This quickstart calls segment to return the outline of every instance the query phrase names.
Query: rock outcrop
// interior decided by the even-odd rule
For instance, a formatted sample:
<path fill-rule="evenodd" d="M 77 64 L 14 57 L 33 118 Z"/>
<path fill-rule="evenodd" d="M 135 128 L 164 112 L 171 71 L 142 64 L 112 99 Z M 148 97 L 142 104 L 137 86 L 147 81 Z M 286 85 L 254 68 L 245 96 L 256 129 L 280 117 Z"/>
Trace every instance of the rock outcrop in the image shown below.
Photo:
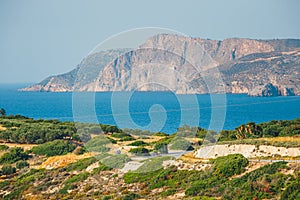
<path fill-rule="evenodd" d="M 281 96 L 300 95 L 300 40 L 287 39 L 283 40 L 260 40 L 232 38 L 221 41 L 186 37 L 166 34 L 162 34 L 151 37 L 136 49 L 118 49 L 93 53 L 86 57 L 73 71 L 57 76 L 52 76 L 39 83 L 21 90 L 24 91 L 46 91 L 50 92 L 77 91 L 130 91 L 134 90 L 143 91 L 165 91 L 170 90 L 174 92 L 186 94 L 195 93 L 246 93 L 252 96 Z"/>
<path fill-rule="evenodd" d="M 222 156 L 226 156 L 230 154 L 241 154 L 247 158 L 254 158 L 265 157 L 280 156 L 284 157 L 285 156 L 296 157 L 300 155 L 300 148 L 298 147 L 290 148 L 282 147 L 278 147 L 266 145 L 260 145 L 260 146 L 245 144 L 237 144 L 231 145 L 225 144 L 223 145 L 205 146 L 197 150 L 194 154 L 195 158 L 209 159 L 216 158 Z"/>
<path fill-rule="evenodd" d="M 265 85 L 261 87 L 262 86 L 258 86 L 252 89 L 249 93 L 250 96 L 261 96 L 265 97 L 278 96 L 293 96 L 296 94 L 293 92 L 293 88 L 289 88 L 281 86 L 275 86 L 271 83 L 269 83 Z"/>

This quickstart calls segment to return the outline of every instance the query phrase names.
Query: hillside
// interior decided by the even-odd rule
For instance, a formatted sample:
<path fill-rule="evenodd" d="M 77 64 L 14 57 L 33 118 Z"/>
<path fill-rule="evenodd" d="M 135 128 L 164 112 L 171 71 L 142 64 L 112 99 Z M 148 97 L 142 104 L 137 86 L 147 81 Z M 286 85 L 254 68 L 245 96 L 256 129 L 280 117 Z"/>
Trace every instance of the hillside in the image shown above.
<path fill-rule="evenodd" d="M 279 96 L 300 95 L 299 81 L 300 73 L 300 40 L 291 39 L 271 40 L 259 40 L 232 38 L 221 41 L 186 37 L 174 35 L 162 34 L 151 37 L 136 49 L 120 49 L 98 52 L 88 55 L 73 71 L 57 76 L 52 76 L 37 84 L 23 89 L 21 91 L 47 91 L 51 92 L 74 91 L 159 91 L 171 90 L 177 93 L 187 94 L 196 93 L 245 93 L 255 96 Z"/>
<path fill-rule="evenodd" d="M 291 200 L 300 198 L 299 183 L 300 165 L 299 161 L 300 155 L 300 119 L 284 120 L 258 124 L 252 122 L 238 127 L 234 130 L 224 130 L 219 133 L 196 127 L 190 127 L 186 126 L 178 128 L 177 132 L 171 135 L 163 133 L 152 133 L 148 131 L 126 129 L 122 130 L 115 126 L 91 124 L 76 124 L 72 122 L 61 122 L 57 120 L 36 120 L 18 115 L 0 117 L 0 199 L 120 199 L 125 200 L 132 199 L 206 199 L 210 200 L 219 199 L 278 199 Z M 206 158 L 199 156 L 199 152 L 206 150 L 211 147 L 215 147 Z M 211 146 L 217 139 L 221 144 Z"/>

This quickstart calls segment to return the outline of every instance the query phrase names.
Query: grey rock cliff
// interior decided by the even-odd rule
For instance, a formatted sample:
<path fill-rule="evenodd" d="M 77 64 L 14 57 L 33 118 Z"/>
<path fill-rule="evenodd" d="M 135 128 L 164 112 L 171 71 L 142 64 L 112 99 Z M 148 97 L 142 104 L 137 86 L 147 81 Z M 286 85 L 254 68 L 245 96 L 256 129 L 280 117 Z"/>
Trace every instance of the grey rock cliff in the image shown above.
<path fill-rule="evenodd" d="M 37 84 L 21 90 L 26 91 L 47 91 L 51 92 L 72 91 L 129 91 L 133 90 L 144 91 L 164 91 L 169 90 L 179 93 L 218 93 L 222 92 L 233 93 L 246 93 L 250 95 L 257 96 L 300 95 L 300 40 L 260 40 L 232 38 L 221 41 L 187 37 L 165 34 L 153 36 L 136 49 L 120 49 L 98 52 L 87 56 L 73 71 L 57 76 L 52 76 Z"/>

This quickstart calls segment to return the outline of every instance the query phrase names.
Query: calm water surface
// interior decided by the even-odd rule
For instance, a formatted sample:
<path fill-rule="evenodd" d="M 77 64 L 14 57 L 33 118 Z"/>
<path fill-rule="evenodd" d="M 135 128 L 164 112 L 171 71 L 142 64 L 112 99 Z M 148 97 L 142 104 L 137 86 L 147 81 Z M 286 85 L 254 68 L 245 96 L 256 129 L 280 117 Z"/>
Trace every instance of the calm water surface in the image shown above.
<path fill-rule="evenodd" d="M 258 123 L 273 120 L 300 118 L 300 97 L 249 97 L 243 94 L 237 94 L 217 95 L 213 98 L 221 101 L 211 102 L 211 95 L 176 95 L 170 92 L 154 92 L 116 93 L 107 92 L 99 93 L 81 93 L 76 96 L 75 103 L 71 100 L 74 97 L 72 93 L 53 93 L 31 92 L 18 92 L 17 89 L 26 86 L 23 84 L 0 84 L 0 107 L 6 108 L 7 114 L 20 114 L 34 118 L 53 119 L 57 119 L 65 121 L 73 121 L 75 112 L 75 120 L 87 122 L 95 122 L 95 118 L 99 123 L 108 124 L 114 124 L 124 128 L 134 128 L 151 129 L 151 131 L 163 131 L 169 133 L 175 132 L 178 127 L 185 124 L 193 126 L 198 125 L 205 128 L 219 129 L 219 126 L 214 126 L 215 123 L 219 124 L 223 124 L 223 112 L 224 114 L 224 124 L 223 129 L 233 129 L 241 124 L 251 121 Z M 216 114 L 212 120 L 212 111 Z M 221 103 L 224 99 L 225 104 Z"/>

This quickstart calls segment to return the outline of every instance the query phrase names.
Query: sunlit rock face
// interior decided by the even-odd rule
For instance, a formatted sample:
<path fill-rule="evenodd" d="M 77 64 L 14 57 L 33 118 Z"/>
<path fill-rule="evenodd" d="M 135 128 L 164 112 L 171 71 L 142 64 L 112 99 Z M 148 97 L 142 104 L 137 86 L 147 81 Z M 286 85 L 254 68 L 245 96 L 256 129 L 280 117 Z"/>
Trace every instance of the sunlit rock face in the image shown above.
<path fill-rule="evenodd" d="M 222 41 L 187 37 L 167 34 L 160 34 L 150 38 L 136 49 L 115 49 L 93 53 L 89 55 L 78 64 L 74 70 L 64 74 L 49 77 L 39 83 L 20 90 L 27 91 L 64 92 L 75 91 L 171 91 L 184 94 L 220 93 L 224 92 L 231 93 L 245 93 L 252 96 L 287 96 L 300 94 L 300 41 L 292 39 L 278 40 L 259 40 L 231 38 Z"/>

